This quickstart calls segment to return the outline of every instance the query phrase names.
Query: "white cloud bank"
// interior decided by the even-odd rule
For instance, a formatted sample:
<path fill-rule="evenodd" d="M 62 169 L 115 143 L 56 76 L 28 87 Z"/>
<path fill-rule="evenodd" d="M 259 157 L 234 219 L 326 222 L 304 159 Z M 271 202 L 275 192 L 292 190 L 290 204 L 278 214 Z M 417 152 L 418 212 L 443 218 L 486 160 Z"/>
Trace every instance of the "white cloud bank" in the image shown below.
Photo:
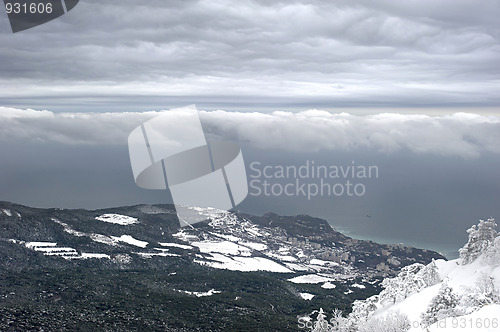
<path fill-rule="evenodd" d="M 334 113 L 318 110 L 309 110 L 296 113 L 289 112 L 259 113 L 227 112 L 228 111 L 200 111 L 200 117 L 209 137 L 244 142 L 261 149 L 278 149 L 302 152 L 329 150 L 349 150 L 364 148 L 387 153 L 403 150 L 415 152 L 469 158 L 478 156 L 482 153 L 500 153 L 500 117 L 463 113 L 439 116 L 417 115 L 408 115 L 389 113 L 361 116 L 344 113 Z M 111 113 L 55 113 L 48 111 L 25 110 L 0 107 L 0 143 L 4 144 L 12 140 L 19 142 L 101 145 L 125 145 L 130 132 L 143 122 L 160 113 L 155 111 L 147 112 Z"/>

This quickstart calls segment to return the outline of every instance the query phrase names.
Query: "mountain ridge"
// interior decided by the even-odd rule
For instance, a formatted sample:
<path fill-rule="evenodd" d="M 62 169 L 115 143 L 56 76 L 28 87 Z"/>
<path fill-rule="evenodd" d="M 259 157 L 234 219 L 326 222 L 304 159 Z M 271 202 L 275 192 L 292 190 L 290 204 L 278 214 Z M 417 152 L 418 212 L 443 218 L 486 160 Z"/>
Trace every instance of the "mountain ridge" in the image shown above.
<path fill-rule="evenodd" d="M 260 216 L 227 212 L 222 210 L 193 208 L 194 213 L 204 214 L 208 221 L 198 223 L 194 228 L 179 228 L 177 219 L 173 205 L 164 204 L 156 205 L 141 204 L 130 206 L 92 210 L 78 209 L 48 209 L 34 208 L 7 202 L 0 202 L 0 216 L 2 223 L 1 238 L 27 242 L 47 242 L 54 241 L 63 245 L 73 245 L 78 253 L 87 250 L 104 250 L 104 254 L 118 252 L 117 248 L 144 243 L 144 249 L 161 249 L 161 242 L 190 243 L 182 234 L 189 234 L 196 244 L 221 240 L 238 245 L 245 241 L 263 249 L 251 248 L 251 254 L 262 254 L 284 265 L 292 261 L 303 261 L 317 259 L 338 264 L 374 275 L 384 275 L 393 273 L 402 267 L 414 262 L 427 263 L 432 259 L 445 258 L 427 249 L 419 249 L 401 245 L 378 244 L 374 242 L 354 239 L 334 230 L 325 220 L 305 215 L 289 216 L 281 216 L 271 213 Z M 106 220 L 103 216 L 111 218 L 130 218 L 137 221 L 126 224 Z M 286 259 L 281 259 L 278 254 L 280 250 L 284 252 L 295 251 Z M 218 252 L 201 248 L 207 252 Z M 103 248 L 104 244 L 113 248 Z M 298 246 L 302 250 L 295 250 Z"/>
<path fill-rule="evenodd" d="M 106 331 L 142 330 L 175 331 L 226 331 L 289 331 L 297 328 L 297 317 L 321 306 L 334 306 L 348 313 L 354 300 L 366 298 L 379 292 L 382 277 L 396 274 L 403 266 L 417 262 L 425 263 L 442 256 L 431 251 L 396 245 L 382 245 L 350 238 L 336 231 L 324 220 L 304 215 L 280 216 L 273 214 L 254 216 L 212 209 L 192 208 L 193 212 L 207 215 L 207 221 L 181 229 L 172 205 L 138 205 L 94 210 L 54 208 L 50 209 L 32 208 L 10 202 L 0 202 L 0 280 L 0 330 L 37 330 L 40 326 L 49 330 Z"/>

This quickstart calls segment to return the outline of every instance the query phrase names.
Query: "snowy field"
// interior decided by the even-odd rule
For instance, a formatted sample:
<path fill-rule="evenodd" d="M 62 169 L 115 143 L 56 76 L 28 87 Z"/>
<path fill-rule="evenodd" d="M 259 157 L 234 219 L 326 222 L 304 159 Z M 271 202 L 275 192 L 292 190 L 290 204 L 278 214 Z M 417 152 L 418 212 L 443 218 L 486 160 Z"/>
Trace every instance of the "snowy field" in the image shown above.
<path fill-rule="evenodd" d="M 128 216 L 117 214 L 104 214 L 94 218 L 97 220 L 109 223 L 117 224 L 122 225 L 129 225 L 138 223 L 138 222 L 137 218 L 135 218 Z"/>
<path fill-rule="evenodd" d="M 265 271 L 281 273 L 290 273 L 294 272 L 284 266 L 266 258 L 260 257 L 250 257 L 232 256 L 232 257 L 217 253 L 212 253 L 209 261 L 194 260 L 200 264 L 213 267 L 215 268 L 246 272 L 251 271 Z"/>
<path fill-rule="evenodd" d="M 289 279 L 288 280 L 288 281 L 299 284 L 314 284 L 328 282 L 334 281 L 334 279 L 323 276 L 316 274 L 308 274 L 310 275 L 305 275 L 299 276 Z"/>

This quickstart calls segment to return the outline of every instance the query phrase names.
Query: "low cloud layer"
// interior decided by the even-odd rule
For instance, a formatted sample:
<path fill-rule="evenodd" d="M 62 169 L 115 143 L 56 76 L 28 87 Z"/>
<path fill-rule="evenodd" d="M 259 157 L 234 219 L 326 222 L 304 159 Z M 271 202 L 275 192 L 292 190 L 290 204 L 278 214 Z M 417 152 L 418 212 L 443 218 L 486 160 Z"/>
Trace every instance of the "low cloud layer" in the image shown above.
<path fill-rule="evenodd" d="M 482 152 L 500 154 L 500 118 L 466 113 L 458 113 L 440 116 L 416 115 L 408 115 L 389 113 L 361 116 L 344 113 L 332 113 L 320 110 L 311 110 L 295 113 L 289 112 L 255 113 L 231 112 L 219 111 L 200 111 L 200 118 L 209 138 L 216 139 L 234 140 L 261 149 L 275 149 L 301 152 L 342 151 L 365 149 L 387 153 L 405 150 L 420 154 L 429 154 L 470 158 L 478 157 Z M 4 142 L 13 141 L 40 144 L 44 142 L 64 144 L 107 145 L 126 145 L 129 133 L 143 122 L 159 114 L 159 112 L 113 113 L 55 113 L 48 111 L 25 110 L 0 107 L 0 139 Z"/>

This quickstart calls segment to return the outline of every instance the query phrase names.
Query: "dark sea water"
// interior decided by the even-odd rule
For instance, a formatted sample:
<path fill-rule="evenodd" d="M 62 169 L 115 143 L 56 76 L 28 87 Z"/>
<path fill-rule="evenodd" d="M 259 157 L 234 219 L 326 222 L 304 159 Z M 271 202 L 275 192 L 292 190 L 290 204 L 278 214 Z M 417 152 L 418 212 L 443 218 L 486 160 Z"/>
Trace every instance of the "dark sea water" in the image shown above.
<path fill-rule="evenodd" d="M 500 218 L 500 206 L 498 202 L 500 198 L 500 156 L 490 154 L 468 159 L 430 155 L 420 155 L 403 151 L 390 154 L 382 154 L 369 151 L 360 151 L 356 153 L 292 154 L 266 154 L 261 151 L 258 155 L 247 154 L 245 158 L 247 164 L 256 159 L 263 164 L 303 165 L 307 160 L 314 160 L 316 164 L 337 165 L 348 165 L 354 161 L 358 165 L 377 165 L 379 170 L 379 178 L 353 180 L 365 185 L 366 193 L 361 196 L 338 196 L 318 195 L 309 199 L 303 196 L 269 195 L 248 196 L 237 208 L 243 211 L 259 215 L 269 212 L 285 215 L 307 214 L 325 219 L 337 230 L 355 238 L 390 244 L 397 243 L 433 250 L 441 253 L 449 259 L 457 258 L 459 250 L 467 241 L 467 229 L 481 220 L 493 217 Z M 287 179 L 269 179 L 283 185 L 291 181 Z M 303 181 L 316 182 L 317 178 Z"/>

